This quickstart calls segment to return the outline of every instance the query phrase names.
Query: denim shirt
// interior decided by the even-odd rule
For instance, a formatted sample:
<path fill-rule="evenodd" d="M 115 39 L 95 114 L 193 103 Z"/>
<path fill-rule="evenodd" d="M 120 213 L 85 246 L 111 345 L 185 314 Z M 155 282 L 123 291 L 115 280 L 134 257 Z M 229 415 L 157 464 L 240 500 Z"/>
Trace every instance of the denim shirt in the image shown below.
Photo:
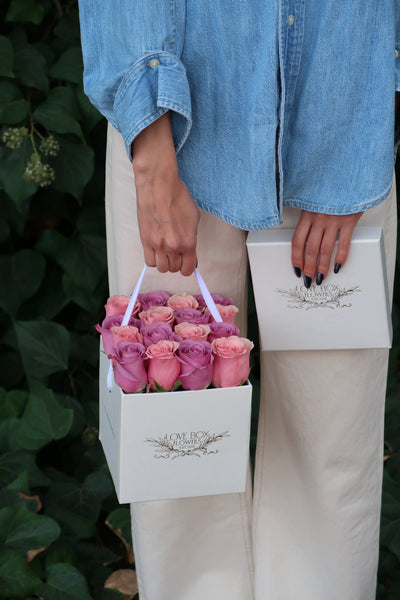
<path fill-rule="evenodd" d="M 394 98 L 400 84 L 400 0 L 79 0 L 85 89 L 91 101 L 122 134 L 130 157 L 132 142 L 141 130 L 170 109 L 180 175 L 201 208 L 242 229 L 263 229 L 281 224 L 282 205 L 331 214 L 348 214 L 365 210 L 381 202 L 390 192 L 393 165 Z"/>

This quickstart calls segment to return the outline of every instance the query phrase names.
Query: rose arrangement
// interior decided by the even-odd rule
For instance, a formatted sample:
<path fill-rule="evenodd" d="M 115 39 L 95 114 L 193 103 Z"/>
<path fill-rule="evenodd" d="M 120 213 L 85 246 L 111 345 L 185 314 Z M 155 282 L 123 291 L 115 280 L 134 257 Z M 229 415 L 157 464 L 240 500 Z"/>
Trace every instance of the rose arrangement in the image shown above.
<path fill-rule="evenodd" d="M 216 322 L 209 311 L 202 296 L 193 296 L 184 292 L 172 295 L 164 290 L 139 294 L 128 324 L 122 326 L 123 317 L 130 299 L 124 296 L 111 296 L 105 306 L 106 316 L 101 325 L 96 324 L 96 330 L 101 334 L 105 353 L 112 362 L 115 382 L 127 393 L 147 391 L 171 391 L 181 387 L 186 390 L 200 390 L 209 387 L 231 387 L 243 384 L 249 376 L 249 357 L 253 344 L 250 340 L 241 337 L 234 320 L 238 310 L 231 298 L 225 298 L 218 294 L 211 294 L 223 321 Z"/>

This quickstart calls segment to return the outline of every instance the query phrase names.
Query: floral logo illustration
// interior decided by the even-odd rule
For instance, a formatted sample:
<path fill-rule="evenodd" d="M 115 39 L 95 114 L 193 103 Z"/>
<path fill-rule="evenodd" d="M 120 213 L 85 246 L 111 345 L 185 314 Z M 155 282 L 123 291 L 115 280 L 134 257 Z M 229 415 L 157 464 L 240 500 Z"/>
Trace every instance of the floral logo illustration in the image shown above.
<path fill-rule="evenodd" d="M 347 289 L 334 284 L 323 284 L 318 287 L 314 282 L 309 289 L 302 286 L 297 286 L 288 290 L 280 289 L 275 290 L 282 296 L 288 298 L 288 308 L 311 310 L 309 309 L 324 308 L 334 309 L 343 308 L 350 308 L 353 304 L 344 299 L 355 293 L 361 292 L 359 285 Z"/>
<path fill-rule="evenodd" d="M 210 447 L 225 438 L 230 436 L 229 430 L 218 434 L 212 434 L 208 431 L 197 431 L 195 432 L 186 432 L 166 434 L 158 439 L 148 438 L 145 441 L 155 448 L 154 458 L 173 459 L 189 456 L 195 456 L 199 457 L 219 453 L 219 449 Z"/>

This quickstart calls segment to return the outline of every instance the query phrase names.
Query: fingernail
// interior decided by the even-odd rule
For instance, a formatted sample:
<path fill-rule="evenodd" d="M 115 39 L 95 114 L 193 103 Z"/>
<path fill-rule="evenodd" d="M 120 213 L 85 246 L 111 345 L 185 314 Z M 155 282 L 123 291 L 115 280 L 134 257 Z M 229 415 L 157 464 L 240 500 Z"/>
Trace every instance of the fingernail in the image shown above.
<path fill-rule="evenodd" d="M 308 290 L 311 286 L 312 280 L 310 276 L 306 275 L 304 278 L 304 285 Z"/>
<path fill-rule="evenodd" d="M 339 271 L 341 267 L 341 263 L 337 262 L 334 267 L 334 272 L 336 275 Z"/>
<path fill-rule="evenodd" d="M 294 266 L 294 271 L 295 275 L 299 278 L 301 277 L 301 270 L 298 266 Z"/>
<path fill-rule="evenodd" d="M 321 285 L 322 281 L 323 281 L 324 277 L 323 273 L 319 272 L 318 271 L 316 278 L 316 283 L 317 285 Z"/>

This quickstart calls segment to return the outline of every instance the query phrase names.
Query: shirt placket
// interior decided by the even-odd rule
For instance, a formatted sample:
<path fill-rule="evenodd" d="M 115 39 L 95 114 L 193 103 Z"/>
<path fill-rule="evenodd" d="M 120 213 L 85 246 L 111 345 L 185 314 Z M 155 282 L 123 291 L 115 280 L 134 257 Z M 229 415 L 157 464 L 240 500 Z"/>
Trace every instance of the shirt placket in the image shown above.
<path fill-rule="evenodd" d="M 282 163 L 282 148 L 285 132 L 285 128 L 293 103 L 297 77 L 299 72 L 304 34 L 305 4 L 306 0 L 281 0 L 279 7 L 279 66 L 280 88 L 279 126 L 278 149 L 278 169 L 279 175 L 278 198 L 278 208 L 281 216 L 282 210 L 283 184 L 284 186 Z"/>

